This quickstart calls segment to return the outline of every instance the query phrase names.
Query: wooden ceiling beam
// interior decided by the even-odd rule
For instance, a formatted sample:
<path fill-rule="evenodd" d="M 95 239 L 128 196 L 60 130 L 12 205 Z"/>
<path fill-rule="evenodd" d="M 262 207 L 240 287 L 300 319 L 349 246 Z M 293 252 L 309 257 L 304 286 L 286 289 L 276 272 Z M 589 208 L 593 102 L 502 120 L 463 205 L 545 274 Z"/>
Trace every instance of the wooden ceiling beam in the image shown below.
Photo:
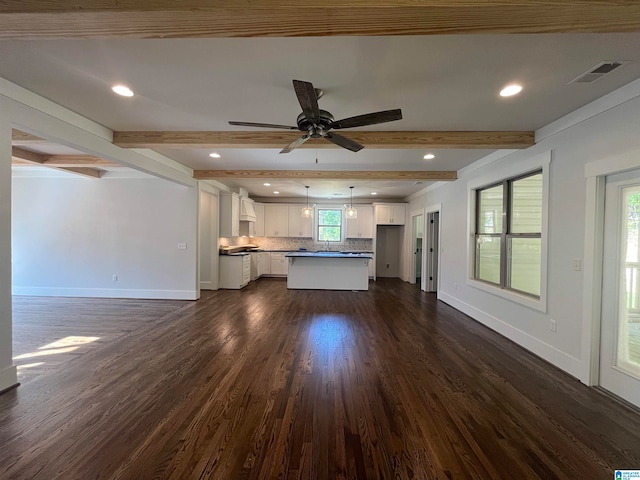
<path fill-rule="evenodd" d="M 35 164 L 42 165 L 49 159 L 49 155 L 42 154 L 28 150 L 13 146 L 12 149 L 12 158 L 20 160 L 29 162 Z"/>
<path fill-rule="evenodd" d="M 35 144 L 39 144 L 50 143 L 50 142 L 42 138 L 16 129 L 12 129 L 12 146 L 25 146 Z"/>
<path fill-rule="evenodd" d="M 50 155 L 48 159 L 45 163 L 45 166 L 58 167 L 112 167 L 110 168 L 119 167 L 123 167 L 123 165 L 105 160 L 98 157 L 87 155 Z"/>
<path fill-rule="evenodd" d="M 101 178 L 104 173 L 104 171 L 92 168 L 80 167 L 71 167 L 67 168 L 53 167 L 54 169 L 85 177 L 90 178 L 97 178 L 97 179 Z"/>
<path fill-rule="evenodd" d="M 256 0 L 250 1 L 228 0 L 128 0 L 124 1 L 96 0 L 81 2 L 74 0 L 7 0 L 0 3 L 0 38 L 27 39 L 84 38 L 137 38 L 341 36 L 348 35 L 368 36 L 387 35 L 554 33 L 576 33 L 632 32 L 640 30 L 640 4 L 635 1 L 566 0 L 520 0 L 509 2 L 502 0 L 326 0 L 319 2 L 308 0 Z"/>
<path fill-rule="evenodd" d="M 447 148 L 472 149 L 518 149 L 527 148 L 535 144 L 535 132 L 509 131 L 358 131 L 345 130 L 342 134 L 368 148 L 400 149 Z M 241 132 L 223 131 L 148 131 L 114 132 L 114 144 L 126 148 L 187 148 L 282 148 L 301 136 L 301 131 L 245 131 Z M 324 139 L 311 139 L 299 148 L 341 148 Z"/>
<path fill-rule="evenodd" d="M 19 165 L 31 164 L 37 166 L 42 166 L 56 169 L 77 175 L 92 178 L 101 178 L 105 171 L 94 168 L 87 167 L 86 165 L 96 165 L 105 166 L 110 163 L 96 157 L 84 156 L 47 155 L 35 152 L 14 146 L 12 149 L 12 164 Z M 73 161 L 75 157 L 77 161 Z"/>
<path fill-rule="evenodd" d="M 110 167 L 122 167 L 122 165 L 102 159 L 98 157 L 87 155 L 51 155 L 35 152 L 14 146 L 12 149 L 12 156 L 13 160 L 17 160 L 20 165 L 26 163 L 55 168 Z"/>
<path fill-rule="evenodd" d="M 321 179 L 344 180 L 429 180 L 436 181 L 457 179 L 457 171 L 331 171 L 309 170 L 196 170 L 193 177 L 199 180 L 222 179 Z"/>

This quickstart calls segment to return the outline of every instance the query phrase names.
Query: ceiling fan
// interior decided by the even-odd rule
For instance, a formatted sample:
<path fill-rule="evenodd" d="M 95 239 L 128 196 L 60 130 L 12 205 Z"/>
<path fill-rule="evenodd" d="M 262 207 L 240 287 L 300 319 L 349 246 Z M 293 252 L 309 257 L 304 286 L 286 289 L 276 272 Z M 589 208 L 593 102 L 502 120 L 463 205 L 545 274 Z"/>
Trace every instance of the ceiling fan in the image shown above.
<path fill-rule="evenodd" d="M 302 112 L 297 118 L 297 126 L 290 126 L 274 124 L 229 121 L 229 125 L 295 130 L 299 130 L 306 133 L 281 150 L 280 153 L 288 153 L 300 146 L 311 138 L 324 138 L 343 148 L 356 152 L 365 147 L 361 144 L 341 135 L 330 131 L 331 130 L 372 125 L 394 121 L 402 119 L 401 109 L 388 110 L 351 117 L 336 121 L 330 112 L 319 109 L 318 100 L 323 94 L 323 90 L 315 89 L 312 83 L 293 79 L 293 84 Z"/>

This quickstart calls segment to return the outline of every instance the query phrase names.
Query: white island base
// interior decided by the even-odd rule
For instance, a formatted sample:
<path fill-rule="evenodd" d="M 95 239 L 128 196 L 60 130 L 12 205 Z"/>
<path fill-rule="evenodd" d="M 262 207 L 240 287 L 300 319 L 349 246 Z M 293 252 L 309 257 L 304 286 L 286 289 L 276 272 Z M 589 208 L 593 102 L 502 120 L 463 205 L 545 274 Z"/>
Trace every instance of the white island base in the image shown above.
<path fill-rule="evenodd" d="M 371 256 L 361 255 L 340 254 L 326 255 L 308 253 L 304 254 L 292 253 L 287 255 L 288 259 L 288 265 L 287 288 L 292 289 L 350 290 L 368 290 L 369 285 L 368 272 L 368 262 L 371 261 Z"/>

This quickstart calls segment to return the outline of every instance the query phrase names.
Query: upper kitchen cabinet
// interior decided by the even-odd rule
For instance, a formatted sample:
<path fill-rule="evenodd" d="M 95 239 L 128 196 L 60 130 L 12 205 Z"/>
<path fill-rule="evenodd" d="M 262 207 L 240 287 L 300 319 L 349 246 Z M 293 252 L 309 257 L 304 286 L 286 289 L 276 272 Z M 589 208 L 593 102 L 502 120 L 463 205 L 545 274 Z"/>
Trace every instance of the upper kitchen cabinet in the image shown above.
<path fill-rule="evenodd" d="M 220 205 L 219 234 L 220 237 L 235 237 L 239 236 L 240 201 L 238 193 L 228 192 L 221 192 L 219 198 Z"/>
<path fill-rule="evenodd" d="M 356 205 L 357 213 L 357 218 L 351 218 L 346 220 L 346 228 L 347 238 L 359 238 L 368 239 L 373 238 L 374 225 L 373 216 L 373 207 L 370 205 Z"/>
<path fill-rule="evenodd" d="M 254 230 L 256 237 L 265 237 L 265 205 L 256 203 L 254 206 L 256 216 L 256 220 Z"/>
<path fill-rule="evenodd" d="M 305 205 L 294 205 L 288 207 L 288 236 L 292 237 L 311 238 L 313 229 L 313 217 L 302 217 L 302 209 Z"/>
<path fill-rule="evenodd" d="M 376 225 L 405 225 L 406 208 L 406 204 L 375 204 L 375 221 Z"/>
<path fill-rule="evenodd" d="M 283 205 L 265 204 L 264 209 L 264 232 L 266 237 L 289 237 L 289 206 Z"/>

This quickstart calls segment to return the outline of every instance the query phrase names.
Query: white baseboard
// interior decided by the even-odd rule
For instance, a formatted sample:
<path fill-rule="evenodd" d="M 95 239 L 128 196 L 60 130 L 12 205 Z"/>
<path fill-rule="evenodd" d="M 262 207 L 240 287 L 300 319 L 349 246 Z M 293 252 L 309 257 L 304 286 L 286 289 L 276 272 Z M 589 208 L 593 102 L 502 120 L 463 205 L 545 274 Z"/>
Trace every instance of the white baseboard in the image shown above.
<path fill-rule="evenodd" d="M 13 286 L 12 291 L 13 295 L 33 296 L 66 297 L 118 298 L 145 299 L 164 299 L 187 300 L 195 300 L 199 297 L 197 291 L 193 290 L 158 290 L 136 289 L 110 289 L 88 288 L 67 288 L 45 287 L 27 287 Z"/>
<path fill-rule="evenodd" d="M 17 367 L 14 365 L 13 365 L 0 369 L 0 392 L 12 387 L 16 386 L 18 382 L 17 375 Z"/>
<path fill-rule="evenodd" d="M 499 319 L 460 300 L 439 290 L 438 295 L 438 299 L 464 313 L 480 323 L 497 332 L 564 371 L 582 381 L 581 374 L 584 368 L 579 359 L 567 354 L 548 344 L 518 329 Z"/>

